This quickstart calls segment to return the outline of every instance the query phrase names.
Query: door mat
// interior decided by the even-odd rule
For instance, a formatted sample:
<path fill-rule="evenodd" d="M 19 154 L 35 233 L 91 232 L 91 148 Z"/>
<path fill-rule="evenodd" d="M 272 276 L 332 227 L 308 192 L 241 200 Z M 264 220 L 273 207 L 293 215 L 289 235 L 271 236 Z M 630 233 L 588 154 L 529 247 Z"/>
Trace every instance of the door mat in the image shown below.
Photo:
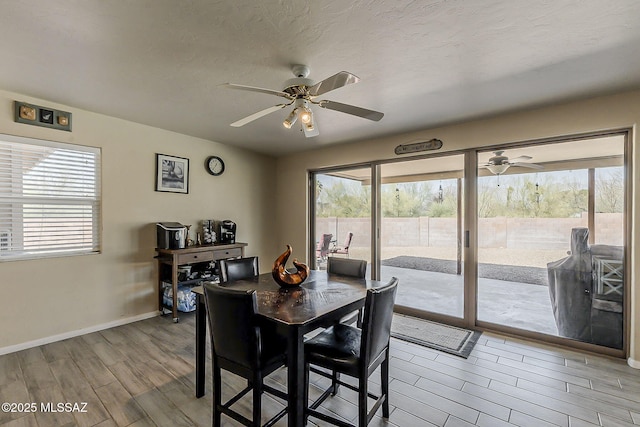
<path fill-rule="evenodd" d="M 439 323 L 404 315 L 394 314 L 391 329 L 391 335 L 396 338 L 455 355 L 460 357 L 467 358 L 477 342 L 482 333 L 481 331 L 475 331 Z"/>

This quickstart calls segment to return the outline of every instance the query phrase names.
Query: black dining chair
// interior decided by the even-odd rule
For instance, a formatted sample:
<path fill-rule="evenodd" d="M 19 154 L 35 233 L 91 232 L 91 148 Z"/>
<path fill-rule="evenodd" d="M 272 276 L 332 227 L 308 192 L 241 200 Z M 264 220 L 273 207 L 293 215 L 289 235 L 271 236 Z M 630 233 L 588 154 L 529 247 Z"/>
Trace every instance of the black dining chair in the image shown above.
<path fill-rule="evenodd" d="M 366 260 L 352 259 L 333 257 L 328 257 L 327 263 L 327 272 L 331 274 L 335 274 L 347 276 L 364 279 L 366 275 L 367 262 Z"/>
<path fill-rule="evenodd" d="M 393 277 L 388 284 L 380 288 L 367 290 L 362 329 L 343 324 L 334 325 L 305 342 L 305 402 L 306 406 L 305 417 L 311 416 L 336 425 L 344 427 L 352 425 L 316 410 L 329 395 L 336 395 L 338 386 L 342 385 L 358 393 L 358 427 L 366 427 L 381 405 L 384 419 L 389 417 L 389 346 L 391 325 L 398 279 Z M 331 373 L 320 371 L 321 375 L 331 379 L 333 383 L 312 404 L 308 406 L 309 374 L 311 365 L 317 366 L 330 370 Z M 368 378 L 381 365 L 381 396 L 376 396 L 368 392 Z M 340 373 L 359 379 L 357 387 L 341 381 L 338 377 Z M 368 411 L 367 398 L 370 397 L 376 400 L 371 410 Z"/>
<path fill-rule="evenodd" d="M 222 413 L 246 426 L 259 427 L 261 422 L 261 396 L 265 391 L 287 402 L 287 394 L 265 384 L 263 379 L 286 363 L 286 339 L 276 333 L 274 324 L 262 323 L 256 313 L 257 309 L 256 291 L 237 290 L 210 283 L 204 283 L 205 298 L 211 341 L 213 373 L 213 427 L 220 427 Z M 246 379 L 248 385 L 241 391 L 225 403 L 222 403 L 221 386 L 221 373 L 223 369 Z M 253 403 L 252 420 L 231 409 L 231 406 L 252 390 L 253 392 Z M 271 426 L 287 413 L 286 407 L 264 425 Z"/>
<path fill-rule="evenodd" d="M 327 271 L 329 274 L 333 274 L 350 277 L 361 279 L 365 279 L 366 275 L 367 261 L 365 260 L 341 258 L 332 257 L 328 257 L 327 264 Z M 360 327 L 362 323 L 362 319 L 363 309 L 362 309 L 349 314 L 340 319 L 340 323 L 351 324 L 357 321 L 357 326 Z"/>
<path fill-rule="evenodd" d="M 230 282 L 243 279 L 248 279 L 259 275 L 258 256 L 249 257 L 230 259 L 224 259 L 219 261 L 220 275 L 220 279 L 221 283 Z"/>

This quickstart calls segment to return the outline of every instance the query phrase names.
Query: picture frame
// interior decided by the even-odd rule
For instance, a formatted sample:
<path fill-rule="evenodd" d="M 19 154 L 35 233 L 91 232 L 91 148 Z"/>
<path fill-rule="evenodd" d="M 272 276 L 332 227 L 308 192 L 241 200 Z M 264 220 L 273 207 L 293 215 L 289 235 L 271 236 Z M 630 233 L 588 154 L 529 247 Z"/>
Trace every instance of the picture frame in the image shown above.
<path fill-rule="evenodd" d="M 189 159 L 180 157 L 156 153 L 156 184 L 155 191 L 162 192 L 182 193 L 186 195 L 189 191 Z"/>

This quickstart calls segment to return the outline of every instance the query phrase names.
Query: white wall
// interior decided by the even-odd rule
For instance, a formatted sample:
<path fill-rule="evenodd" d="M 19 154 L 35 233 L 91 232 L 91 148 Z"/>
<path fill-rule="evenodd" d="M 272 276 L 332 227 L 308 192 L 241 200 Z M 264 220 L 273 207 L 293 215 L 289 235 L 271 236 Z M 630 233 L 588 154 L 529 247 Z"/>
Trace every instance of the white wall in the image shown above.
<path fill-rule="evenodd" d="M 307 169 L 397 157 L 392 153 L 396 145 L 417 140 L 442 139 L 446 151 L 608 129 L 635 126 L 640 120 L 640 91 L 631 92 L 433 129 L 400 136 L 321 149 L 274 159 L 247 151 L 9 92 L 0 91 L 0 133 L 101 147 L 103 172 L 103 249 L 102 254 L 41 260 L 0 262 L 0 353 L 19 349 L 35 343 L 152 314 L 156 311 L 155 221 L 176 221 L 196 226 L 200 219 L 234 219 L 239 227 L 238 241 L 248 241 L 247 254 L 261 257 L 261 271 L 266 271 L 287 243 L 293 245 L 293 256 L 305 261 L 307 244 Z M 189 195 L 154 192 L 155 152 L 190 158 L 191 163 Z M 16 123 L 12 120 L 14 99 L 73 112 L 73 133 Z M 631 266 L 632 333 L 630 363 L 640 368 L 640 340 L 636 339 L 640 322 L 640 293 L 636 290 L 640 283 L 640 270 L 636 261 Z M 636 183 L 640 181 L 640 152 L 634 139 L 631 257 L 638 260 L 640 191 Z M 205 157 L 218 154 L 226 160 L 227 170 L 221 177 L 211 177 L 203 168 Z"/>
<path fill-rule="evenodd" d="M 275 160 L 270 157 L 208 141 L 183 135 L 0 90 L 0 133 L 98 147 L 102 148 L 102 254 L 49 259 L 0 262 L 0 354 L 81 332 L 155 314 L 157 310 L 156 265 L 153 259 L 156 242 L 155 223 L 159 221 L 175 221 L 193 225 L 193 232 L 202 219 L 233 219 L 238 225 L 237 241 L 248 242 L 247 254 L 261 257 L 261 270 L 268 269 L 278 254 L 269 197 L 275 185 Z M 155 153 L 174 155 L 190 159 L 190 180 L 189 195 L 155 192 Z M 62 109 L 73 113 L 73 132 L 66 132 L 13 122 L 13 100 Z M 210 155 L 218 155 L 226 161 L 226 171 L 222 176 L 214 177 L 205 172 L 204 161 Z"/>
<path fill-rule="evenodd" d="M 278 214 L 278 234 L 280 246 L 288 243 L 298 250 L 296 256 L 306 260 L 308 241 L 306 219 L 308 211 L 307 170 L 316 168 L 386 159 L 399 158 L 394 153 L 394 148 L 399 144 L 438 138 L 445 143 L 440 151 L 448 151 L 597 131 L 633 127 L 633 178 L 630 183 L 633 193 L 632 202 L 631 259 L 636 261 L 631 265 L 631 318 L 630 365 L 640 368 L 640 339 L 636 338 L 640 332 L 640 291 L 640 275 L 638 246 L 640 242 L 640 235 L 637 231 L 640 224 L 638 209 L 640 201 L 640 152 L 637 148 L 636 126 L 640 121 L 640 90 L 603 97 L 599 97 L 584 101 L 567 103 L 550 107 L 514 113 L 392 137 L 326 148 L 279 158 L 277 162 Z M 298 194 L 295 199 L 290 194 Z"/>

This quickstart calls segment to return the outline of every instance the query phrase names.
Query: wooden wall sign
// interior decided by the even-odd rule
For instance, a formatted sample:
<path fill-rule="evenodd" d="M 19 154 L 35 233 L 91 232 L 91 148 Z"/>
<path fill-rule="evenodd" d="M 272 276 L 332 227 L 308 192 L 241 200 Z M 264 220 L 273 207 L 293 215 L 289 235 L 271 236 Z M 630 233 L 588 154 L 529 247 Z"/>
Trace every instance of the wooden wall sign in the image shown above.
<path fill-rule="evenodd" d="M 443 145 L 442 141 L 434 138 L 428 141 L 414 143 L 408 144 L 402 144 L 397 146 L 394 151 L 396 155 L 412 153 L 426 151 L 436 150 L 440 149 Z"/>

